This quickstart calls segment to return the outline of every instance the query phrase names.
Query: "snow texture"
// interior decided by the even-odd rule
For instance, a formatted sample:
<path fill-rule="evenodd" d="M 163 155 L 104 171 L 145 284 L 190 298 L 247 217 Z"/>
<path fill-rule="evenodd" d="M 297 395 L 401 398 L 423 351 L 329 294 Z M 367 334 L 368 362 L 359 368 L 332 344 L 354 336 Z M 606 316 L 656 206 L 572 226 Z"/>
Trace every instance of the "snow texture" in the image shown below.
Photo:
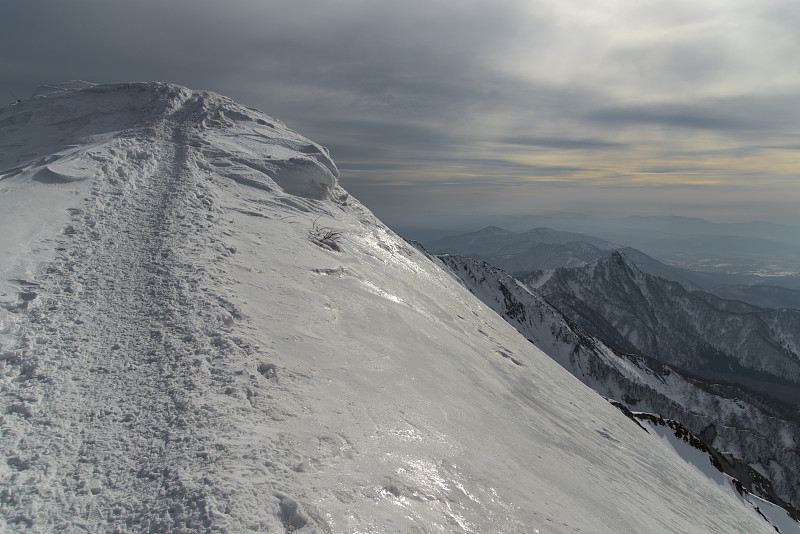
<path fill-rule="evenodd" d="M 325 150 L 269 117 L 217 95 L 154 82 L 95 86 L 80 83 L 43 89 L 32 99 L 0 109 L 0 219 L 3 251 L 0 276 L 0 529 L 5 532 L 757 532 L 775 532 L 761 516 L 689 464 L 658 436 L 649 434 L 556 364 L 425 256 L 396 236 L 338 185 L 336 168 Z M 313 229 L 332 228 L 327 245 Z"/>

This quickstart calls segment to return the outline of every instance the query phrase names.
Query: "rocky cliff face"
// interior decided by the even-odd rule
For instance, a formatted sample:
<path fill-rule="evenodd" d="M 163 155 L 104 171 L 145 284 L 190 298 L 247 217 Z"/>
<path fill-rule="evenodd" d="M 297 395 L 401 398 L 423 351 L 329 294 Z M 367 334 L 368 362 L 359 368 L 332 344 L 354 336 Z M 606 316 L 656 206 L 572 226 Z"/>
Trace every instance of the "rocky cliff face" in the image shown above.
<path fill-rule="evenodd" d="M 655 358 L 614 350 L 561 313 L 534 290 L 504 272 L 486 263 L 455 255 L 443 255 L 438 258 L 474 294 L 504 318 L 533 343 L 583 382 L 607 398 L 618 400 L 633 411 L 656 413 L 683 424 L 710 445 L 726 453 L 738 467 L 738 478 L 749 483 L 750 489 L 773 500 L 790 502 L 796 507 L 800 502 L 800 455 L 797 450 L 800 439 L 800 422 L 794 410 L 734 386 L 720 386 L 689 378 Z M 630 272 L 646 285 L 631 284 L 653 295 L 658 288 L 657 281 L 648 280 L 657 287 L 648 287 L 643 275 Z M 626 262 L 621 268 L 630 269 Z"/>
<path fill-rule="evenodd" d="M 533 273 L 523 278 L 524 282 L 537 290 L 545 299 L 586 330 L 616 349 L 651 356 L 671 365 L 707 376 L 712 375 L 760 389 L 770 388 L 773 383 L 800 386 L 800 310 L 769 310 L 722 299 L 702 298 L 685 290 L 681 285 L 642 272 L 622 254 L 615 253 L 609 258 L 603 258 L 580 268 L 564 268 Z"/>

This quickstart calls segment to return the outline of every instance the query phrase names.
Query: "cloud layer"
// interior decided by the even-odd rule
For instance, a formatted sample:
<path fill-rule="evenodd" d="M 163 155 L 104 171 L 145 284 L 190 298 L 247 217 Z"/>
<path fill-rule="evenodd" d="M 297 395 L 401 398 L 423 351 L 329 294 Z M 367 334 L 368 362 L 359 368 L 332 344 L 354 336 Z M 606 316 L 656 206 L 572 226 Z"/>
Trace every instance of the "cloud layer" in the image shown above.
<path fill-rule="evenodd" d="M 588 3 L 575 0 L 539 0 L 391 2 L 368 0 L 301 0 L 129 2 L 43 0 L 11 3 L 0 20 L 0 89 L 25 97 L 40 83 L 82 78 L 96 82 L 158 79 L 221 92 L 275 116 L 329 148 L 342 171 L 344 185 L 389 223 L 399 227 L 474 221 L 476 217 L 536 211 L 578 210 L 607 214 L 683 214 L 725 219 L 763 219 L 800 224 L 800 160 L 797 143 L 800 126 L 800 4 L 792 0 L 609 1 Z"/>

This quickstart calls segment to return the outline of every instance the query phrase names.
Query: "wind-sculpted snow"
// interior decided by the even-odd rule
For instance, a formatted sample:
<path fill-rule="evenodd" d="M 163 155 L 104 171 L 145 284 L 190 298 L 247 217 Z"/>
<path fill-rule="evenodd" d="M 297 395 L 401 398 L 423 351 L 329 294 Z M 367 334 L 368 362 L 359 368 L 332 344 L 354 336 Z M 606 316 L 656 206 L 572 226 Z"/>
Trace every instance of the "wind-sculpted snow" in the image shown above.
<path fill-rule="evenodd" d="M 0 312 L 0 531 L 26 532 L 771 532 L 770 524 L 725 488 L 720 488 L 558 366 L 432 262 L 385 227 L 336 184 L 336 169 L 324 150 L 270 118 L 216 95 L 163 84 L 74 85 L 0 109 L 0 221 L 4 230 Z"/>
<path fill-rule="evenodd" d="M 621 401 L 631 410 L 655 413 L 681 422 L 694 432 L 708 440 L 708 444 L 731 454 L 743 464 L 753 466 L 772 483 L 764 485 L 757 475 L 744 471 L 735 473 L 753 490 L 774 501 L 784 501 L 798 506 L 800 491 L 799 479 L 800 461 L 797 444 L 800 440 L 800 427 L 793 412 L 767 403 L 737 388 L 703 387 L 701 382 L 689 380 L 657 360 L 640 356 L 618 354 L 571 322 L 535 292 L 503 271 L 483 262 L 456 255 L 441 255 L 438 259 L 458 276 L 469 290 L 511 324 L 524 336 L 587 385 L 605 397 Z"/>
<path fill-rule="evenodd" d="M 103 176 L 113 184 L 126 176 L 123 169 L 112 168 L 121 159 L 146 159 L 155 155 L 154 151 L 135 152 L 145 147 L 137 145 L 142 137 L 160 133 L 154 129 L 164 117 L 179 112 L 191 114 L 190 122 L 200 135 L 191 140 L 202 169 L 269 190 L 282 190 L 294 196 L 322 199 L 337 190 L 338 172 L 326 149 L 293 132 L 280 122 L 214 93 L 194 92 L 174 85 L 133 83 L 101 86 L 86 85 L 83 90 L 69 90 L 76 84 L 68 85 L 62 90 L 39 91 L 32 100 L 7 109 L 0 123 L 10 141 L 2 145 L 4 168 L 0 170 L 3 180 L 21 174 L 20 179 L 29 177 L 42 182 L 67 182 Z"/>

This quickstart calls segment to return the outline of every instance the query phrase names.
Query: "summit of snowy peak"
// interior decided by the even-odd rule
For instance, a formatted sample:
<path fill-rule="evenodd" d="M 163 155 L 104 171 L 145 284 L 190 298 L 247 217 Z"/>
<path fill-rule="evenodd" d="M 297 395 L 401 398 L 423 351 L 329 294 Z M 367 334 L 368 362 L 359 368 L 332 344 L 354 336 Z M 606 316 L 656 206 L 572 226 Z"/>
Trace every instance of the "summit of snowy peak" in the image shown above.
<path fill-rule="evenodd" d="M 74 182 L 102 175 L 115 175 L 108 172 L 120 160 L 152 157 L 152 144 L 167 143 L 190 145 L 197 149 L 195 160 L 200 167 L 219 172 L 235 182 L 253 187 L 316 200 L 341 198 L 345 194 L 338 186 L 338 171 L 325 148 L 292 131 L 282 123 L 257 110 L 240 105 L 228 98 L 209 91 L 195 91 L 181 86 L 157 82 L 120 83 L 100 85 L 76 81 L 43 86 L 37 90 L 33 98 L 0 110 L 0 176 L 30 178 L 41 183 Z M 7 138 L 13 138 L 14 143 L 2 141 Z"/>
<path fill-rule="evenodd" d="M 738 384 L 794 405 L 800 383 L 800 335 L 797 326 L 800 322 L 800 312 L 789 308 L 779 311 L 759 308 L 732 301 L 704 297 L 688 291 L 678 283 L 642 272 L 631 260 L 621 253 L 615 253 L 609 258 L 602 258 L 583 267 L 558 269 L 555 275 L 542 281 L 543 276 L 533 277 L 535 286 L 552 304 L 572 317 L 578 324 L 610 346 L 622 351 L 654 357 L 672 366 L 713 377 L 725 376 L 725 382 Z M 786 494 L 797 503 L 799 491 L 793 478 L 785 487 Z"/>

